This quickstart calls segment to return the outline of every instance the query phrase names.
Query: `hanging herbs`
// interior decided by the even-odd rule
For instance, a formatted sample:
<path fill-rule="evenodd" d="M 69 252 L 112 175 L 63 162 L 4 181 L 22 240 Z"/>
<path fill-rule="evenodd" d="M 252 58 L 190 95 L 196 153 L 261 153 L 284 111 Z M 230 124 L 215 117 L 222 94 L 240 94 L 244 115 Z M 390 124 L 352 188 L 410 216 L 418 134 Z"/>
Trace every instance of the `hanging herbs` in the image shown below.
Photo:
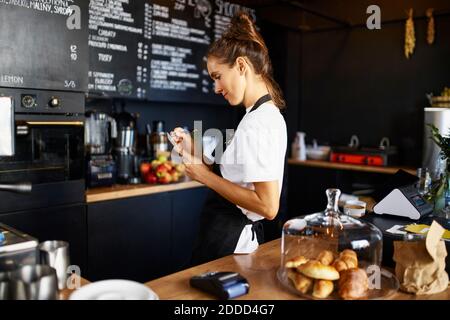
<path fill-rule="evenodd" d="M 406 58 L 409 59 L 412 54 L 413 54 L 415 46 L 415 42 L 416 42 L 414 26 L 413 17 L 413 10 L 411 7 L 408 12 L 408 18 L 406 22 L 405 29 L 405 48 L 404 46 L 405 54 Z"/>
<path fill-rule="evenodd" d="M 427 38 L 427 42 L 430 46 L 431 45 L 434 43 L 435 39 L 435 24 L 433 14 L 433 8 L 429 8 L 426 12 L 426 16 L 428 17 Z"/>

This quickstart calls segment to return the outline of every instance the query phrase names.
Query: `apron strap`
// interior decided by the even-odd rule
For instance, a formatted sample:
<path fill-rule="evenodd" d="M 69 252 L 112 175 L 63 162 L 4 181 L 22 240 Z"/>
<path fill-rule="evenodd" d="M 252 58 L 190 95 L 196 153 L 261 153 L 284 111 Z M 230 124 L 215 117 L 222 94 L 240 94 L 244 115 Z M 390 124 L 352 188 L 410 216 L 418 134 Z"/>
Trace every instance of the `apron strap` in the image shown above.
<path fill-rule="evenodd" d="M 264 241 L 264 231 L 263 224 L 261 220 L 257 221 L 251 221 L 251 220 L 247 218 L 249 222 L 250 223 L 247 223 L 252 225 L 252 241 L 254 241 L 256 236 L 257 239 L 259 244 L 263 243 Z"/>
<path fill-rule="evenodd" d="M 273 99 L 271 97 L 269 94 L 267 94 L 258 99 L 252 108 L 249 112 L 250 113 L 256 110 L 263 104 Z"/>
<path fill-rule="evenodd" d="M 268 93 L 257 100 L 252 108 L 249 112 L 250 113 L 256 110 L 263 104 L 267 102 L 272 100 L 271 96 Z M 213 170 L 217 175 L 219 170 L 219 169 L 215 162 L 213 166 L 214 170 Z M 227 147 L 226 139 L 224 139 L 223 142 L 223 147 L 222 149 L 224 153 Z M 222 130 L 222 133 L 223 137 L 226 137 L 226 130 Z"/>

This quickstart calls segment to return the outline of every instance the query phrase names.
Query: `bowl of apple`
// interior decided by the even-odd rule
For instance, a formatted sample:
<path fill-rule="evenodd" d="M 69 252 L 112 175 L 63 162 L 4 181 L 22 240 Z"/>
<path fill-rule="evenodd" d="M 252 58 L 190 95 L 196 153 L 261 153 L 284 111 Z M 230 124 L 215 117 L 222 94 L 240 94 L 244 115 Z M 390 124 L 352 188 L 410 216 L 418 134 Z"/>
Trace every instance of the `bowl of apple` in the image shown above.
<path fill-rule="evenodd" d="M 165 184 L 174 183 L 178 182 L 185 177 L 185 166 L 182 164 L 176 164 L 169 160 L 164 156 L 160 156 L 151 162 L 147 161 L 142 162 L 140 166 L 140 171 L 143 182 L 149 184 Z"/>

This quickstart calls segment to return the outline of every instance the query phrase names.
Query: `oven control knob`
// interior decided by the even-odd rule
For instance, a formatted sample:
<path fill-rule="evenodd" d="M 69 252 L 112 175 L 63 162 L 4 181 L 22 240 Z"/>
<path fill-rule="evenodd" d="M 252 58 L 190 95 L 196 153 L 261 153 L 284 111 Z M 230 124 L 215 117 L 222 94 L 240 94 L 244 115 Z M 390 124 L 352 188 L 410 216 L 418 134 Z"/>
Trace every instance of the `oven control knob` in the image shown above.
<path fill-rule="evenodd" d="M 24 94 L 26 95 L 22 95 L 21 99 L 22 107 L 25 108 L 30 109 L 36 107 L 37 103 L 36 100 L 36 96 L 34 95 Z"/>
<path fill-rule="evenodd" d="M 52 97 L 50 101 L 49 102 L 49 106 L 52 108 L 59 108 L 61 104 L 61 102 L 59 98 L 57 97 Z"/>

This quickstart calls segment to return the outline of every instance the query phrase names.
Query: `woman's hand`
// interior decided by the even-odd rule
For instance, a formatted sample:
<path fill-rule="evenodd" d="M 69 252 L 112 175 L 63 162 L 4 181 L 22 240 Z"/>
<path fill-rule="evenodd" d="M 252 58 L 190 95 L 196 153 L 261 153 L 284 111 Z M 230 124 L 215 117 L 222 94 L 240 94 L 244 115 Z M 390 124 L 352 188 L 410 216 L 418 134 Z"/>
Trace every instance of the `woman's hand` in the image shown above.
<path fill-rule="evenodd" d="M 190 133 L 183 129 L 178 127 L 173 130 L 170 134 L 176 144 L 174 145 L 174 149 L 182 158 L 183 163 L 186 169 L 185 171 L 186 175 L 192 179 L 204 184 L 206 184 L 207 177 L 210 172 L 210 168 L 203 163 L 203 160 L 194 154 L 194 143 Z"/>
<path fill-rule="evenodd" d="M 186 166 L 185 172 L 188 177 L 205 185 L 208 178 L 208 175 L 212 173 L 211 172 L 208 167 L 204 164 L 203 163 L 199 164 L 186 164 L 185 162 L 185 168 Z"/>
<path fill-rule="evenodd" d="M 182 159 L 186 169 L 185 170 L 186 175 L 192 179 L 204 184 L 206 184 L 206 183 L 208 176 L 211 172 L 208 166 L 205 165 L 202 160 L 188 153 L 183 153 Z"/>
<path fill-rule="evenodd" d="M 183 128 L 178 127 L 176 128 L 170 132 L 170 134 L 173 139 L 175 143 L 174 148 L 176 152 L 182 156 L 187 153 L 191 155 L 193 154 L 193 142 L 190 133 L 183 129 Z"/>

